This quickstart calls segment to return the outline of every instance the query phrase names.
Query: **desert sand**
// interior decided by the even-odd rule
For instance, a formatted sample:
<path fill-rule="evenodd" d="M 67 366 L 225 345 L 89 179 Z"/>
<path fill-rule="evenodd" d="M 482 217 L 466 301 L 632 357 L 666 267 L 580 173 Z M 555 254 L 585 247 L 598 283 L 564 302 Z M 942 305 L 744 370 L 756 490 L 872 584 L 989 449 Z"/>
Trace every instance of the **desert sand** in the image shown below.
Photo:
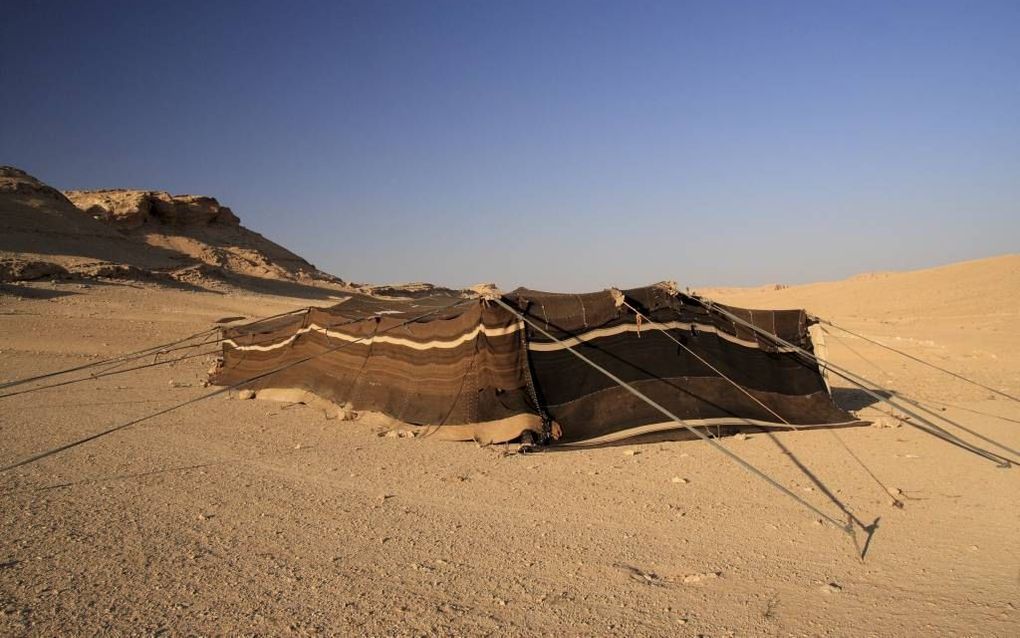
<path fill-rule="evenodd" d="M 312 407 L 217 396 L 0 475 L 0 632 L 4 635 L 630 635 L 787 636 L 1018 635 L 1020 621 L 1020 468 L 1005 469 L 883 415 L 858 394 L 836 387 L 836 398 L 875 425 L 830 431 L 748 433 L 719 440 L 840 520 L 844 509 L 876 528 L 870 540 L 860 530 L 853 539 L 800 508 L 701 442 L 675 437 L 611 447 L 516 454 L 514 448 L 381 436 L 396 424 L 374 413 L 341 422 Z M 256 287 L 232 279 L 188 284 L 83 275 L 3 284 L 0 294 L 0 383 L 85 363 L 184 337 L 228 317 L 255 318 L 337 299 L 336 283 L 293 279 Z M 873 274 L 804 286 L 700 290 L 718 301 L 752 307 L 798 307 L 1010 394 L 1020 393 L 1020 256 L 1012 255 L 913 272 Z M 212 352 L 179 363 L 0 399 L 0 464 L 4 465 L 202 394 Z M 834 331 L 826 340 L 831 359 L 889 388 L 944 407 L 944 415 L 999 446 L 963 433 L 964 437 L 1020 462 L 1020 405 Z"/>

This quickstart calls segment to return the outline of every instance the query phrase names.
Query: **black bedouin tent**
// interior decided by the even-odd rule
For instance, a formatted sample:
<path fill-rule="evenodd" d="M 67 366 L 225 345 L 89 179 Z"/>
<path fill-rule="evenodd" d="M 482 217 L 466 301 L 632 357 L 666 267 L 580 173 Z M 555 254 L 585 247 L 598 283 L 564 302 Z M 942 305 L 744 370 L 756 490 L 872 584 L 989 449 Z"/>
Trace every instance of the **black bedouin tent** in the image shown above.
<path fill-rule="evenodd" d="M 562 444 L 600 443 L 682 426 L 751 425 L 765 427 L 811 427 L 860 423 L 833 403 L 818 363 L 795 353 L 796 347 L 813 353 L 808 314 L 801 310 L 750 310 L 709 304 L 666 283 L 640 288 L 581 294 L 559 294 L 522 289 L 469 296 L 451 292 L 418 298 L 384 298 L 354 294 L 330 308 L 311 308 L 300 314 L 223 329 L 223 359 L 210 381 L 227 387 L 261 375 L 247 386 L 269 397 L 296 400 L 308 394 L 359 410 L 379 411 L 406 423 L 429 427 L 428 434 L 439 438 L 499 442 L 516 439 L 528 432 L 540 440 Z M 769 333 L 789 344 L 783 347 L 753 328 Z"/>
<path fill-rule="evenodd" d="M 799 310 L 753 310 L 726 306 L 663 283 L 641 288 L 584 294 L 559 294 L 520 289 L 504 295 L 494 290 L 435 292 L 417 297 L 394 297 L 353 293 L 330 308 L 306 308 L 237 326 L 208 329 L 181 339 L 110 358 L 0 383 L 0 399 L 211 355 L 209 339 L 218 331 L 222 356 L 209 378 L 218 388 L 1 466 L 0 473 L 16 469 L 224 393 L 242 389 L 283 400 L 343 404 L 345 409 L 375 410 L 423 428 L 424 434 L 442 439 L 580 445 L 606 443 L 652 432 L 683 428 L 817 516 L 853 537 L 858 527 L 871 537 L 876 525 L 866 525 L 843 507 L 846 523 L 833 517 L 705 433 L 707 429 L 724 425 L 803 429 L 863 423 L 833 404 L 825 374 L 835 375 L 875 401 L 894 419 L 1005 468 L 1016 462 L 947 431 L 941 422 L 1015 455 L 1017 451 L 957 423 L 915 399 L 881 390 L 877 384 L 817 354 L 809 328 L 818 323 L 857 334 Z M 884 348 L 1016 402 L 1020 398 L 880 343 Z M 832 429 L 828 431 L 886 495 L 890 491 Z M 56 381 L 50 379 L 73 374 L 79 377 Z"/>

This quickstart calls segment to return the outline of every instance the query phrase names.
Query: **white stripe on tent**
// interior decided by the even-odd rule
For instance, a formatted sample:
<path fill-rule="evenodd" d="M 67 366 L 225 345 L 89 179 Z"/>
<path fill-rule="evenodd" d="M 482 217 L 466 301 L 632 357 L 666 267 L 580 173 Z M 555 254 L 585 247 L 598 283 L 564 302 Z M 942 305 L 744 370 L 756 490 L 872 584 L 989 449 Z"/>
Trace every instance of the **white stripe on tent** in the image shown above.
<path fill-rule="evenodd" d="M 606 328 L 600 328 L 556 342 L 545 342 L 541 343 L 529 342 L 528 346 L 529 350 L 543 352 L 556 351 L 579 345 L 580 343 L 617 335 L 627 332 L 640 332 L 641 328 L 635 323 L 629 323 Z M 658 323 L 665 328 L 689 331 L 694 327 L 698 332 L 712 333 L 728 341 L 749 347 L 759 347 L 757 342 L 740 339 L 723 331 L 718 330 L 715 326 L 696 323 L 673 321 Z M 777 350 L 781 352 L 793 352 L 792 348 L 777 346 Z"/>
<path fill-rule="evenodd" d="M 418 350 L 426 350 L 436 348 L 447 349 L 456 347 L 475 338 L 481 333 L 488 337 L 505 336 L 523 329 L 523 322 L 518 322 L 511 326 L 496 328 L 479 326 L 459 337 L 447 341 L 438 340 L 419 342 L 399 337 L 381 336 L 377 339 L 369 338 L 361 341 L 367 345 L 374 343 L 385 343 L 408 347 Z M 630 332 L 639 333 L 641 328 L 636 324 L 629 323 L 606 328 L 595 329 L 557 342 L 540 343 L 528 342 L 528 350 L 539 352 L 548 352 L 560 350 L 575 346 L 581 343 Z M 266 345 L 242 345 L 230 339 L 225 339 L 224 343 L 240 351 L 269 351 L 290 345 L 301 335 L 313 331 L 334 339 L 353 341 L 356 337 L 340 332 L 332 331 L 316 324 L 297 330 L 294 334 L 282 341 Z M 689 331 L 694 327 L 698 332 L 714 334 L 725 340 L 747 347 L 759 347 L 756 342 L 740 339 L 710 325 L 674 321 L 660 323 L 664 328 Z M 777 346 L 777 350 L 783 352 L 793 352 L 793 348 Z"/>
<path fill-rule="evenodd" d="M 229 339 L 223 342 L 240 351 L 269 351 L 290 345 L 301 335 L 313 331 L 333 339 L 351 342 L 357 341 L 366 345 L 377 343 L 405 346 L 416 350 L 441 349 L 447 349 L 454 348 L 472 340 L 483 334 L 487 337 L 507 336 L 523 329 L 523 322 L 518 322 L 512 325 L 503 327 L 487 327 L 479 325 L 474 329 L 454 339 L 448 340 L 434 340 L 426 342 L 419 342 L 404 338 L 385 335 L 369 337 L 357 337 L 340 332 L 329 330 L 316 324 L 298 330 L 291 336 L 279 342 L 268 345 L 241 345 Z"/>

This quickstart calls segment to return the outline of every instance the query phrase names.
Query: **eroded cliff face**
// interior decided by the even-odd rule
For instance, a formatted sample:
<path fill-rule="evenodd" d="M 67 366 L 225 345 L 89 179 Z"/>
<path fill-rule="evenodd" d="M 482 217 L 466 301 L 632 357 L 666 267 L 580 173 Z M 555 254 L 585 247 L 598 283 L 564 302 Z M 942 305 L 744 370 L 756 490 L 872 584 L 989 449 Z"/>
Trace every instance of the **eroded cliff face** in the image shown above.
<path fill-rule="evenodd" d="M 494 293 L 493 283 L 461 291 L 424 283 L 377 285 L 351 283 L 318 269 L 302 257 L 242 225 L 238 216 L 214 197 L 198 195 L 173 195 L 165 191 L 132 189 L 76 190 L 61 192 L 20 169 L 0 165 L 0 282 L 89 278 L 147 280 L 203 286 L 228 284 L 254 290 L 309 296 L 313 287 L 317 296 L 351 292 L 390 297 L 419 297 L 439 293 L 471 295 Z"/>
<path fill-rule="evenodd" d="M 156 248 L 179 254 L 205 267 L 202 272 L 208 273 L 210 268 L 245 276 L 274 279 L 309 279 L 339 282 L 336 278 L 320 271 L 301 257 L 241 225 L 238 217 L 214 197 L 195 195 L 174 195 L 161 191 L 108 189 L 92 191 L 68 191 L 66 195 L 84 214 L 117 228 L 124 236 Z"/>
<path fill-rule="evenodd" d="M 259 280 L 343 284 L 341 280 L 320 270 L 296 254 L 241 225 L 239 217 L 213 197 L 197 195 L 172 195 L 164 191 L 116 189 L 61 192 L 15 167 L 0 167 L 0 280 L 24 280 L 48 277 L 65 278 L 80 276 L 187 280 L 192 283 L 210 279 L 251 285 Z"/>
<path fill-rule="evenodd" d="M 179 225 L 192 225 L 203 226 L 211 224 L 238 226 L 241 220 L 227 207 L 223 207 L 214 197 L 195 195 L 172 195 L 166 192 L 118 189 L 107 190 L 69 191 L 63 194 L 78 208 L 97 219 L 109 222 L 123 229 L 136 229 L 151 221 Z"/>

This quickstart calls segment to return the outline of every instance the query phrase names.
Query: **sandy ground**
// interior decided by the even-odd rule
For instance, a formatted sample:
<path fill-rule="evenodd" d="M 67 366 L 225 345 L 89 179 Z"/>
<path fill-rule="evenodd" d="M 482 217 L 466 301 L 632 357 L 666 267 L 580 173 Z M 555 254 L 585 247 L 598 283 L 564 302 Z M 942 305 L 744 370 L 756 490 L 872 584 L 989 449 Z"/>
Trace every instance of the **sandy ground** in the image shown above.
<path fill-rule="evenodd" d="M 355 422 L 328 420 L 317 409 L 220 396 L 0 475 L 0 634 L 7 635 L 763 635 L 942 635 L 1017 636 L 1020 627 L 1020 468 L 1004 469 L 905 425 L 722 438 L 721 442 L 839 519 L 843 506 L 864 522 L 879 524 L 861 561 L 862 532 L 852 540 L 723 458 L 702 441 L 671 440 L 604 448 L 515 455 L 510 447 L 379 437 L 387 421 L 370 414 Z M 760 307 L 802 306 L 863 333 L 1017 395 L 1020 389 L 1020 257 L 1012 256 L 918 273 L 887 274 L 795 288 L 709 291 L 722 301 Z M 263 316 L 307 305 L 309 299 L 162 289 L 152 285 L 38 283 L 4 287 L 0 299 L 0 381 L 71 366 L 195 333 L 225 315 Z M 211 355 L 181 363 L 0 400 L 0 465 L 200 395 Z M 897 390 L 950 405 L 943 414 L 1008 449 L 1020 450 L 1020 405 L 948 379 L 860 340 L 828 338 L 832 360 Z M 843 442 L 906 504 L 901 510 L 846 450 Z"/>

